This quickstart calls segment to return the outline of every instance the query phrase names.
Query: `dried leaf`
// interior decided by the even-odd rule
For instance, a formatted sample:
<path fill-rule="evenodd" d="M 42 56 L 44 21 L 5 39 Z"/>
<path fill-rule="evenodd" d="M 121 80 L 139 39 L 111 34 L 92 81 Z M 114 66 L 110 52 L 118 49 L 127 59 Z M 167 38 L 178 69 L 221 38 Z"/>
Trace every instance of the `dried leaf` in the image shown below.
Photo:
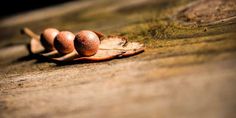
<path fill-rule="evenodd" d="M 65 61 L 80 61 L 84 60 L 93 61 L 101 61 L 124 57 L 134 55 L 144 51 L 144 45 L 137 42 L 128 42 L 125 38 L 118 36 L 110 36 L 108 37 L 103 39 L 100 44 L 99 49 L 95 55 L 88 57 L 80 57 L 78 53 L 75 51 L 74 51 L 71 53 L 64 55 L 59 54 L 57 51 L 48 52 L 44 52 L 45 50 L 45 49 L 41 44 L 39 40 L 32 38 L 31 42 L 30 43 L 30 50 L 32 53 L 33 54 L 38 54 L 41 56 L 54 61 L 64 62 Z M 101 38 L 103 35 L 101 32 L 100 34 Z"/>

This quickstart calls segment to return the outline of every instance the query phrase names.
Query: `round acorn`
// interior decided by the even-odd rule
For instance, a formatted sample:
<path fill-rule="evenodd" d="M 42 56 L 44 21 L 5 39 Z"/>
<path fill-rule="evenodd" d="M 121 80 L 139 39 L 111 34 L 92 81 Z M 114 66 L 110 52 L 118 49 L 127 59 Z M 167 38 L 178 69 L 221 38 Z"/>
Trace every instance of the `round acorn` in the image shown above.
<path fill-rule="evenodd" d="M 83 30 L 79 32 L 75 35 L 74 46 L 76 50 L 79 54 L 79 55 L 84 56 L 90 56 L 95 55 L 99 48 L 100 41 L 98 35 L 92 31 L 87 30 Z"/>
<path fill-rule="evenodd" d="M 74 42 L 73 42 L 75 37 L 76 36 L 72 33 L 68 31 L 62 31 L 60 32 L 59 32 L 54 41 L 54 46 L 59 53 L 63 54 L 67 54 L 73 51 L 74 49 Z"/>
<path fill-rule="evenodd" d="M 57 29 L 53 28 L 48 28 L 46 29 L 41 33 L 40 37 L 40 41 L 43 46 L 47 51 L 51 51 L 55 50 L 54 44 L 54 40 L 57 35 L 59 32 Z"/>

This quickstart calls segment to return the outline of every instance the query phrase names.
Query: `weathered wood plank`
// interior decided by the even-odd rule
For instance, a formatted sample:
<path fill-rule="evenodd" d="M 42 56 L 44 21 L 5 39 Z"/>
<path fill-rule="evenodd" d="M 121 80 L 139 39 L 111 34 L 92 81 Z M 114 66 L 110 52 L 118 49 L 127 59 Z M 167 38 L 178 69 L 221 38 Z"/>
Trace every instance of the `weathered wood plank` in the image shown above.
<path fill-rule="evenodd" d="M 221 18 L 207 20 L 204 18 L 205 22 L 194 22 L 199 20 L 197 16 L 191 17 L 196 19 L 187 20 L 183 17 L 190 17 L 193 9 L 189 11 L 185 8 L 196 8 L 191 6 L 191 1 L 182 0 L 180 1 L 164 0 L 152 1 L 141 0 L 137 2 L 129 2 L 125 1 L 114 1 L 98 2 L 91 7 L 75 10 L 74 12 L 55 17 L 52 19 L 33 21 L 19 25 L 4 27 L 0 27 L 1 36 L 0 63 L 0 117 L 23 117 L 64 117 L 136 117 L 187 118 L 222 118 L 235 117 L 236 101 L 235 103 L 236 83 L 236 38 L 236 21 L 234 18 L 226 21 L 213 24 L 205 24 L 210 22 L 217 21 Z M 25 44 L 28 40 L 18 34 L 18 28 L 25 25 L 30 26 L 38 32 L 47 26 L 56 27 L 62 29 L 67 29 L 75 32 L 81 29 L 93 29 L 107 33 L 118 34 L 125 36 L 130 40 L 142 42 L 146 45 L 147 49 L 144 53 L 132 57 L 97 63 L 85 63 L 69 65 L 58 65 L 33 59 L 33 57 L 27 56 L 27 51 L 24 46 L 7 46 L 14 44 Z M 231 11 L 235 11 L 235 7 L 236 3 L 232 0 L 225 1 L 221 0 L 217 0 L 215 7 L 227 8 Z M 227 3 L 221 5 L 222 1 Z M 186 13 L 185 16 L 179 13 Z M 201 8 L 199 10 L 201 16 Z"/>

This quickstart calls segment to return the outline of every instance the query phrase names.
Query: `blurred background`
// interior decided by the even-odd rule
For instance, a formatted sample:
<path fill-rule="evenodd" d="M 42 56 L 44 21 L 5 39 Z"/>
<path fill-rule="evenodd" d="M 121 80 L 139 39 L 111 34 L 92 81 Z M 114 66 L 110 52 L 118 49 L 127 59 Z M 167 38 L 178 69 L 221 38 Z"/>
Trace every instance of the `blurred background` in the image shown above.
<path fill-rule="evenodd" d="M 4 17 L 13 15 L 23 12 L 25 12 L 41 8 L 43 8 L 59 4 L 62 4 L 66 2 L 73 1 L 71 0 L 6 0 L 8 1 L 4 1 L 4 4 L 0 4 L 0 7 L 2 12 L 0 14 L 0 18 L 4 18 Z"/>

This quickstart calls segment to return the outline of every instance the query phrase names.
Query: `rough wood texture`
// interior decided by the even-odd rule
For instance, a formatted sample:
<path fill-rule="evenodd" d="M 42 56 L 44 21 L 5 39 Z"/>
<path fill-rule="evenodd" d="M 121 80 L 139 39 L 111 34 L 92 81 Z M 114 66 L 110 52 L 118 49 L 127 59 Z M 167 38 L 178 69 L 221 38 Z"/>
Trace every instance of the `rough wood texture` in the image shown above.
<path fill-rule="evenodd" d="M 55 15 L 49 15 L 44 19 L 43 17 L 33 18 L 31 22 L 23 23 L 8 24 L 6 18 L 0 28 L 1 43 L 0 48 L 0 118 L 17 117 L 23 118 L 30 117 L 43 117 L 47 118 L 56 117 L 86 117 L 95 117 L 102 118 L 107 117 L 122 118 L 126 117 L 177 118 L 232 118 L 236 117 L 235 113 L 236 105 L 236 85 L 236 39 L 235 0 L 216 0 L 212 2 L 206 0 L 200 2 L 184 0 L 177 1 L 171 0 L 159 0 L 155 1 L 143 0 L 128 1 L 126 0 L 118 1 L 101 1 L 94 4 L 90 1 L 76 2 L 72 4 L 85 5 L 80 9 L 75 9 L 65 14 Z M 20 35 L 18 29 L 23 26 L 28 26 L 39 33 L 43 29 L 47 26 L 70 30 L 76 32 L 81 29 L 91 29 L 109 34 L 118 34 L 126 37 L 132 41 L 138 41 L 145 44 L 147 48 L 146 52 L 136 56 L 123 59 L 118 59 L 105 62 L 93 63 L 82 63 L 70 65 L 57 65 L 53 63 L 48 63 L 41 60 L 36 60 L 32 57 L 28 56 L 27 47 L 21 44 L 29 43 L 29 39 Z M 226 9 L 217 13 L 213 8 L 208 12 L 212 15 L 205 15 L 204 5 L 214 4 L 215 9 Z M 39 14 L 45 10 L 50 12 L 50 8 L 34 12 Z M 66 8 L 68 4 L 62 5 L 57 8 L 59 9 Z M 22 16 L 31 17 L 24 14 Z M 16 19 L 22 15 L 17 15 Z M 56 9 L 54 6 L 52 11 Z M 201 22 L 201 18 L 205 20 Z"/>

